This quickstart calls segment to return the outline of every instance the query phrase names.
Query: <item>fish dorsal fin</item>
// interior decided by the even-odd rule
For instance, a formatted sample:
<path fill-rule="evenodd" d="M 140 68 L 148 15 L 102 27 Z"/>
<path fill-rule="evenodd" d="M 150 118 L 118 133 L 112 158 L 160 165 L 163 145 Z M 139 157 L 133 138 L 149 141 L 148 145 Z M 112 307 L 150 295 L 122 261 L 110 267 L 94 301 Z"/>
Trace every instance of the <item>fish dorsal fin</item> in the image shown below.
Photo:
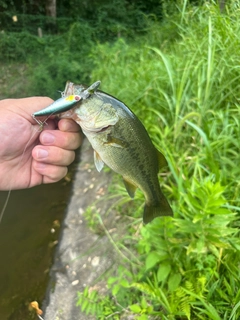
<path fill-rule="evenodd" d="M 104 166 L 104 163 L 101 158 L 99 154 L 94 150 L 94 162 L 97 170 L 100 172 Z"/>
<path fill-rule="evenodd" d="M 101 83 L 101 81 L 96 81 L 96 82 L 91 85 L 91 86 L 87 88 L 87 91 L 91 94 L 92 94 L 97 90 Z"/>
<path fill-rule="evenodd" d="M 165 157 L 161 152 L 156 149 L 158 158 L 159 169 L 161 169 L 168 166 L 168 165 L 167 161 Z"/>
<path fill-rule="evenodd" d="M 134 198 L 135 192 L 137 188 L 136 186 L 127 180 L 123 178 L 124 184 L 126 189 L 128 193 L 131 198 Z"/>

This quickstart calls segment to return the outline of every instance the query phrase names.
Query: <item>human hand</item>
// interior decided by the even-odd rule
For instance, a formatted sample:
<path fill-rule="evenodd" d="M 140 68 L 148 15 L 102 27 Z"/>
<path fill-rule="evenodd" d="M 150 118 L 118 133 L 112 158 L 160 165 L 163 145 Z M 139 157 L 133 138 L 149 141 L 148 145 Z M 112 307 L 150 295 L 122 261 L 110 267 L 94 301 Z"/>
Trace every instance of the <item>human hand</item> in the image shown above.
<path fill-rule="evenodd" d="M 72 119 L 62 119 L 58 122 L 54 119 L 48 119 L 47 124 L 43 128 L 42 132 L 39 126 L 31 116 L 33 113 L 46 107 L 52 103 L 52 99 L 45 97 L 32 97 L 20 99 L 8 99 L 0 101 L 0 190 L 7 190 L 29 188 L 44 183 L 49 183 L 56 182 L 63 178 L 67 173 L 67 166 L 71 164 L 76 156 L 74 150 L 80 146 L 81 142 L 81 136 L 79 133 L 80 128 Z"/>

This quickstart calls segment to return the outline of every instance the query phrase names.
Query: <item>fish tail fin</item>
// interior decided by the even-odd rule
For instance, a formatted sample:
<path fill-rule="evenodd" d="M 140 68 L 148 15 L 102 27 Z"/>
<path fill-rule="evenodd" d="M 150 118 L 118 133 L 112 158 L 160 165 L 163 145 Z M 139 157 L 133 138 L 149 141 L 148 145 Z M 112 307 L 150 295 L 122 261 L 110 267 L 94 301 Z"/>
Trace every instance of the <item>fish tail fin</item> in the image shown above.
<path fill-rule="evenodd" d="M 154 204 L 154 205 L 151 203 L 146 203 L 144 208 L 143 219 L 144 224 L 146 224 L 152 221 L 154 218 L 164 216 L 172 216 L 173 214 L 173 212 L 170 206 L 165 198 L 163 199 L 165 200 L 160 202 L 162 203 Z"/>

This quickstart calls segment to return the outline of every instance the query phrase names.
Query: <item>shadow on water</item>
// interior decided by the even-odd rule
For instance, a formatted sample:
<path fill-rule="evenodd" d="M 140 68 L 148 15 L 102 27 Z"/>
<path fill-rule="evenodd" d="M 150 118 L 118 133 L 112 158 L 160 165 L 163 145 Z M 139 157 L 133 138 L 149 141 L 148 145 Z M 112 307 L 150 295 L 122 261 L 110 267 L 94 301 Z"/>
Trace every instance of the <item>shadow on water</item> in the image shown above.
<path fill-rule="evenodd" d="M 3 219 L 0 225 L 0 320 L 25 320 L 36 319 L 36 315 L 28 309 L 30 302 L 36 300 L 41 304 L 44 297 L 48 282 L 49 270 L 53 259 L 53 255 L 60 229 L 60 225 L 63 219 L 70 197 L 72 184 L 69 178 L 54 184 L 42 185 L 31 189 L 12 191 Z M 0 210 L 2 209 L 8 192 L 0 192 Z M 74 162 L 69 171 L 73 173 L 79 159 Z"/>

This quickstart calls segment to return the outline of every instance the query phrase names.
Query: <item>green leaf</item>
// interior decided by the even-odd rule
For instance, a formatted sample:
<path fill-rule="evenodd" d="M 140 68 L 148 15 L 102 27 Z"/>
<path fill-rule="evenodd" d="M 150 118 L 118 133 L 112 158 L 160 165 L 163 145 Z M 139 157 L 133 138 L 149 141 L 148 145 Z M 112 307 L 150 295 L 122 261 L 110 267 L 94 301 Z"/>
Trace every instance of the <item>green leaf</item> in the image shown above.
<path fill-rule="evenodd" d="M 119 279 L 116 277 L 111 277 L 109 278 L 108 279 L 108 285 L 114 284 L 113 283 L 118 281 Z"/>
<path fill-rule="evenodd" d="M 148 305 L 146 299 L 143 297 L 141 300 L 141 305 L 143 309 L 147 309 Z"/>
<path fill-rule="evenodd" d="M 152 252 L 147 256 L 145 264 L 146 268 L 146 270 L 148 270 L 154 267 L 159 261 L 159 257 L 157 253 L 158 252 L 153 251 L 155 252 Z"/>
<path fill-rule="evenodd" d="M 155 292 L 153 288 L 149 285 L 148 284 L 143 282 L 144 283 L 139 283 L 135 282 L 137 283 L 132 283 L 131 286 L 133 288 L 135 288 L 139 290 L 145 294 L 147 294 L 152 297 L 154 296 L 155 298 Z"/>
<path fill-rule="evenodd" d="M 82 304 L 81 305 L 81 310 L 84 312 L 86 310 L 88 305 L 89 305 L 89 301 L 88 300 L 84 300 Z"/>
<path fill-rule="evenodd" d="M 129 308 L 132 312 L 136 313 L 140 313 L 142 309 L 141 308 L 138 304 L 132 304 L 134 305 L 130 305 Z"/>
<path fill-rule="evenodd" d="M 166 279 L 169 274 L 171 270 L 171 265 L 169 263 L 165 262 L 166 263 L 162 262 L 160 266 L 157 273 L 157 278 L 158 282 L 160 282 Z"/>
<path fill-rule="evenodd" d="M 126 279 L 122 278 L 119 283 L 122 287 L 127 288 L 129 287 L 129 283 Z"/>
<path fill-rule="evenodd" d="M 118 284 L 116 285 L 114 285 L 112 291 L 112 295 L 115 296 L 116 296 L 120 289 L 120 285 Z"/>
<path fill-rule="evenodd" d="M 168 281 L 168 285 L 169 291 L 173 291 L 177 289 L 182 279 L 181 274 L 174 274 L 170 276 Z"/>
<path fill-rule="evenodd" d="M 226 215 L 227 215 L 231 212 L 226 208 L 221 208 L 223 207 L 219 208 L 214 209 L 214 210 L 213 214 Z"/>

